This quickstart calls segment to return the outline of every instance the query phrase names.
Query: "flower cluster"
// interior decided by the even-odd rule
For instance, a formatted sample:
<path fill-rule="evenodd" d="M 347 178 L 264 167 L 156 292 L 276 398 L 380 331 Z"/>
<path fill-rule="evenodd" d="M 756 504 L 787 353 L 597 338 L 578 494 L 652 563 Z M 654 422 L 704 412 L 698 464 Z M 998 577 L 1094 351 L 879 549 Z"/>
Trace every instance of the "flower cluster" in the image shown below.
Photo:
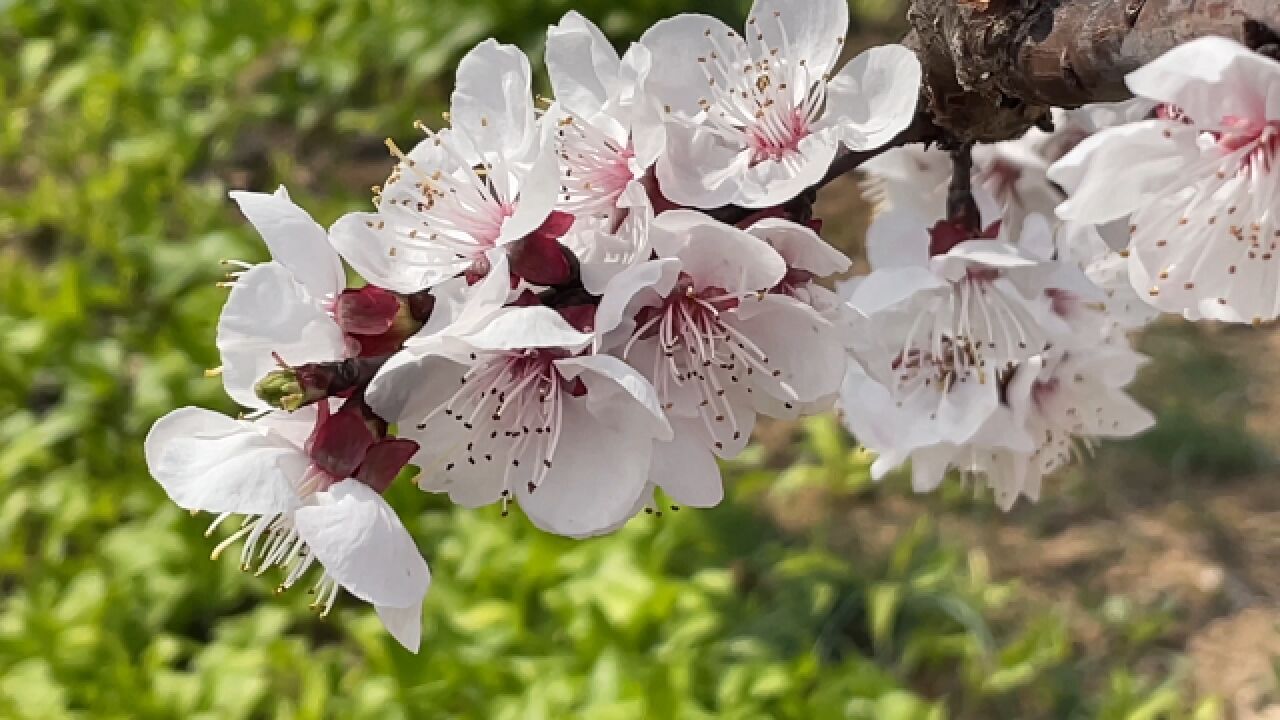
<path fill-rule="evenodd" d="M 210 532 L 233 514 L 244 520 L 213 552 L 238 544 L 244 569 L 281 572 L 281 589 L 305 581 L 326 614 L 341 590 L 372 604 L 394 637 L 416 651 L 430 573 L 411 536 L 382 495 L 412 464 L 418 487 L 468 507 L 516 507 L 541 529 L 576 539 L 611 532 L 659 501 L 710 508 L 725 496 L 717 461 L 742 452 L 760 416 L 788 419 L 837 405 L 860 442 L 877 452 L 876 476 L 910 459 L 917 489 L 936 488 L 949 467 L 985 478 L 1002 507 L 1039 494 L 1042 478 L 1101 438 L 1134 435 L 1153 421 L 1123 390 L 1143 362 L 1127 338 L 1154 315 L 1133 287 L 1158 282 L 1161 309 L 1203 310 L 1206 293 L 1225 302 L 1217 317 L 1273 317 L 1277 276 L 1268 272 L 1274 215 L 1277 92 L 1225 103 L 1208 91 L 1275 71 L 1231 47 L 1202 50 L 1220 60 L 1214 68 L 1175 57 L 1134 74 L 1133 89 L 1153 100 L 1060 113 L 1056 130 L 969 152 L 917 149 L 895 148 L 868 165 L 882 207 L 867 235 L 871 274 L 834 285 L 852 261 L 823 240 L 811 200 L 839 155 L 884 150 L 916 117 L 922 70 L 913 53 L 897 44 L 870 49 L 843 63 L 848 16 L 844 0 L 757 0 L 741 31 L 691 13 L 660 22 L 620 55 L 592 23 L 572 11 L 547 33 L 545 60 L 555 99 L 534 99 L 529 61 L 519 49 L 488 39 L 461 59 L 445 128 L 418 127 L 424 138 L 406 151 L 388 140 L 395 163 L 370 212 L 348 214 L 326 231 L 284 192 L 231 194 L 268 246 L 270 262 L 236 265 L 216 335 L 225 392 L 246 410 L 237 420 L 200 408 L 181 408 L 157 421 L 145 443 L 150 471 L 177 505 L 216 514 Z M 1122 163 L 1136 181 L 1122 192 L 1101 188 L 1096 178 Z M 1249 285 L 1218 278 L 1227 254 L 1248 247 L 1227 273 Z M 1259 288 L 1272 292 L 1265 309 L 1256 303 Z M 1162 220 L 1154 208 L 1183 207 Z M 344 262 L 361 277 L 350 287 Z"/>

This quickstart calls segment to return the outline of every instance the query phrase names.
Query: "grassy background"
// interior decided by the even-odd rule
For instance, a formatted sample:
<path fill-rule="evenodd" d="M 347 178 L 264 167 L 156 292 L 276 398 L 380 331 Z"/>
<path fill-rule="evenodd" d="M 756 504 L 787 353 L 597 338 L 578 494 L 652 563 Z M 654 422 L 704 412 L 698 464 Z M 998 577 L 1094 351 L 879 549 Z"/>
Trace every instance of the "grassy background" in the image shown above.
<path fill-rule="evenodd" d="M 1237 689 L 1201 681 L 1197 656 L 1206 632 L 1275 598 L 1274 495 L 1267 480 L 1276 433 L 1268 398 L 1270 335 L 1159 325 L 1144 342 L 1160 360 L 1143 376 L 1143 397 L 1162 411 L 1160 427 L 1138 442 L 1110 449 L 1051 488 L 1044 504 L 1003 515 L 959 482 L 935 498 L 914 499 L 901 481 L 870 487 L 866 461 L 831 417 L 766 428 L 747 456 L 730 468 L 732 498 L 717 510 L 644 516 L 615 537 L 578 543 L 538 534 L 517 514 L 456 510 L 401 483 L 389 493 L 434 569 L 421 655 L 401 652 L 366 607 L 345 598 L 324 622 L 309 612 L 304 591 L 273 597 L 274 578 L 241 574 L 232 557 L 210 562 L 205 522 L 173 507 L 145 473 L 140 441 L 155 418 L 181 404 L 234 409 L 202 369 L 218 364 L 213 342 L 221 258 L 262 260 L 264 250 L 225 197 L 230 188 L 270 190 L 280 181 L 324 224 L 364 203 L 390 166 L 381 142 L 389 134 L 409 146 L 412 120 L 438 118 L 458 55 L 490 34 L 538 53 L 545 26 L 573 6 L 625 43 L 655 19 L 690 6 L 685 0 L 488 0 L 251 2 L 247 0 L 0 0 L 0 718 L 567 718 L 1213 718 L 1238 707 Z M 855 38 L 895 37 L 900 10 L 893 0 L 855 1 Z M 847 183 L 823 207 L 830 224 L 855 237 L 865 211 Z M 716 0 L 697 7 L 735 19 L 745 2 Z M 1249 638 L 1275 630 L 1265 616 Z M 1254 655 L 1266 676 L 1270 649 Z M 1245 650 L 1226 646 L 1234 664 Z"/>

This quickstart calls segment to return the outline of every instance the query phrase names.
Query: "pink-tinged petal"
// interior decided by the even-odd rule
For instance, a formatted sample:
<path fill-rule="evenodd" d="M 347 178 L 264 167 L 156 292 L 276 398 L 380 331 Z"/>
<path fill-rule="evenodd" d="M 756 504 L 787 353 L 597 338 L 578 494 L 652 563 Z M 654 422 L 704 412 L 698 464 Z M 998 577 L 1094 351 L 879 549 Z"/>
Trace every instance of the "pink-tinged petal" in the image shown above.
<path fill-rule="evenodd" d="M 319 302 L 339 292 L 346 286 L 345 272 L 324 228 L 315 222 L 307 212 L 292 202 L 285 188 L 281 186 L 274 195 L 249 192 L 231 192 L 231 196 L 265 241 L 274 260 L 284 266 L 303 287 Z"/>
<path fill-rule="evenodd" d="M 649 476 L 650 483 L 658 486 L 677 503 L 684 506 L 705 508 L 717 506 L 724 499 L 724 490 L 717 462 L 709 447 L 701 442 L 696 434 L 678 432 L 671 442 L 658 442 L 654 444 Z"/>
<path fill-rule="evenodd" d="M 531 493 L 527 487 L 513 490 L 523 510 L 536 525 L 549 532 L 574 537 L 590 536 L 613 527 L 633 514 L 636 501 L 645 488 L 649 477 L 649 462 L 653 447 L 650 419 L 639 413 L 613 413 L 604 418 L 590 412 L 582 401 L 565 401 L 562 432 L 548 475 Z"/>
<path fill-rule="evenodd" d="M 405 648 L 415 654 L 419 652 L 422 632 L 421 625 L 422 606 L 420 602 L 410 606 L 402 608 L 374 604 L 375 610 L 387 631 Z"/>
<path fill-rule="evenodd" d="M 768 208 L 787 202 L 821 181 L 828 171 L 839 149 L 838 137 L 832 132 L 809 134 L 799 141 L 794 151 L 780 159 L 765 159 L 740 170 L 741 187 L 734 199 L 735 204 L 751 208 Z"/>
<path fill-rule="evenodd" d="M 250 515 L 274 515 L 292 510 L 299 503 L 295 485 L 307 472 L 310 462 L 304 451 L 286 439 L 250 422 L 235 420 L 209 410 L 187 407 L 171 412 L 153 425 L 143 445 L 149 470 L 171 499 L 184 509 Z"/>
<path fill-rule="evenodd" d="M 718 38 L 727 38 L 731 30 L 717 18 L 699 14 L 682 14 L 658 22 L 642 35 L 638 42 L 649 50 L 652 58 L 652 68 L 647 80 L 646 90 L 674 112 L 691 117 L 699 113 L 699 100 L 706 96 L 707 80 L 700 67 L 699 57 L 707 57 L 712 49 L 707 39 L 707 32 Z M 725 61 L 737 61 L 738 56 Z"/>
<path fill-rule="evenodd" d="M 596 312 L 595 323 L 598 349 L 611 349 L 629 337 L 635 328 L 634 315 L 641 307 L 659 304 L 671 291 L 677 281 L 681 265 L 678 259 L 671 258 L 645 262 L 627 268 L 612 278 L 606 287 Z"/>
<path fill-rule="evenodd" d="M 901 267 L 927 267 L 929 260 L 929 227 L 932 221 L 907 207 L 900 208 L 896 207 L 892 210 L 878 214 L 869 227 L 867 233 L 867 256 L 873 270 Z"/>
<path fill-rule="evenodd" d="M 341 330 L 320 304 L 294 280 L 293 275 L 280 264 L 273 262 L 258 265 L 241 275 L 232 287 L 218 323 L 216 340 L 223 362 L 222 380 L 227 393 L 237 402 L 247 407 L 265 409 L 267 405 L 254 394 L 254 385 L 278 365 L 274 355 L 295 366 L 307 363 L 341 360 L 346 356 L 347 345 Z"/>
<path fill-rule="evenodd" d="M 401 293 L 410 294 L 446 281 L 461 273 L 470 263 L 470 259 L 458 259 L 455 254 L 442 248 L 425 248 L 420 244 L 412 245 L 401 241 L 391 223 L 379 213 L 350 213 L 339 219 L 330 230 L 333 245 L 347 262 L 368 282 Z"/>
<path fill-rule="evenodd" d="M 586 408 L 594 415 L 605 420 L 617 414 L 640 413 L 647 416 L 647 422 L 637 422 L 637 428 L 654 438 L 665 441 L 671 439 L 672 431 L 655 390 L 649 381 L 633 367 L 615 357 L 596 354 L 558 360 L 555 364 L 561 375 L 570 380 L 581 378 L 587 389 Z"/>
<path fill-rule="evenodd" d="M 842 49 L 849 26 L 848 7 L 846 0 L 807 0 L 800 2 L 789 0 L 756 0 L 748 14 L 749 22 L 746 28 L 746 37 L 753 46 L 763 45 L 764 51 L 755 53 L 762 58 L 777 48 L 779 62 L 806 66 L 816 80 L 833 67 Z"/>
<path fill-rule="evenodd" d="M 397 476 L 412 459 L 419 450 L 419 444 L 407 438 L 386 438 L 372 445 L 368 450 L 356 475 L 356 479 L 378 492 L 383 493 L 388 489 Z"/>
<path fill-rule="evenodd" d="M 430 584 L 430 572 L 415 543 L 394 511 L 373 489 L 353 479 L 347 479 L 316 495 L 316 503 L 298 509 L 293 517 L 296 530 L 328 574 L 352 595 L 371 604 L 407 609 L 420 604 Z"/>
<path fill-rule="evenodd" d="M 536 232 L 546 222 L 554 209 L 561 182 L 559 160 L 554 151 L 554 145 L 545 141 L 539 148 L 534 165 L 519 179 L 519 193 L 514 214 L 503 222 L 498 240 L 498 245 L 507 245 Z"/>
<path fill-rule="evenodd" d="M 778 253 L 766 243 L 742 230 L 716 221 L 703 213 L 686 210 L 676 210 L 661 214 L 654 220 L 652 242 L 659 257 L 675 257 L 680 260 L 683 271 L 693 278 L 696 289 L 719 288 L 733 293 L 765 290 L 775 287 L 786 275 L 786 263 Z"/>
<path fill-rule="evenodd" d="M 914 118 L 921 85 L 921 66 L 914 53 L 900 45 L 885 45 L 864 51 L 847 64 L 832 80 L 827 89 L 827 109 L 822 121 L 823 127 L 836 128 L 846 146 L 855 151 L 874 149 L 885 145 L 905 129 Z"/>
<path fill-rule="evenodd" d="M 656 160 L 655 172 L 662 195 L 677 205 L 702 208 L 714 208 L 732 203 L 740 197 L 743 178 L 750 168 L 751 152 L 740 145 L 728 143 L 719 135 L 705 128 L 668 122 L 665 126 L 667 151 Z"/>
<path fill-rule="evenodd" d="M 1275 120 L 1280 118 L 1275 112 L 1280 109 L 1280 64 L 1259 54 L 1228 38 L 1209 36 L 1178 45 L 1157 59 L 1127 76 L 1126 83 L 1136 95 L 1176 106 L 1201 126 L 1216 126 L 1224 117 L 1233 116 L 1255 120 L 1267 118 Z"/>
<path fill-rule="evenodd" d="M 451 98 L 451 123 L 454 128 L 461 128 L 468 135 L 478 152 L 516 158 L 536 141 L 535 116 L 531 88 L 531 73 L 527 57 L 519 48 L 489 39 L 479 44 L 465 55 L 458 65 L 455 89 Z"/>
<path fill-rule="evenodd" d="M 595 24 L 575 11 L 568 11 L 558 24 L 548 29 L 545 53 L 545 62 L 554 94 L 558 102 L 570 111 L 587 118 L 601 111 L 619 89 L 619 70 L 620 60 L 616 50 Z"/>
<path fill-rule="evenodd" d="M 819 278 L 847 271 L 852 262 L 846 255 L 825 241 L 813 230 L 803 225 L 779 218 L 766 218 L 755 223 L 748 229 L 749 233 L 766 241 L 783 257 L 788 267 L 806 270 Z"/>
<path fill-rule="evenodd" d="M 1157 119 L 1110 128 L 1087 138 L 1049 169 L 1048 177 L 1069 192 L 1069 198 L 1058 207 L 1057 214 L 1061 219 L 1101 225 L 1131 213 L 1150 201 L 1156 193 L 1166 188 L 1198 154 L 1195 128 L 1175 122 Z"/>
<path fill-rule="evenodd" d="M 871 315 L 891 308 L 911 298 L 918 293 L 947 287 L 947 283 L 926 267 L 893 267 L 874 271 L 857 284 L 848 301 L 854 309 L 866 315 Z"/>

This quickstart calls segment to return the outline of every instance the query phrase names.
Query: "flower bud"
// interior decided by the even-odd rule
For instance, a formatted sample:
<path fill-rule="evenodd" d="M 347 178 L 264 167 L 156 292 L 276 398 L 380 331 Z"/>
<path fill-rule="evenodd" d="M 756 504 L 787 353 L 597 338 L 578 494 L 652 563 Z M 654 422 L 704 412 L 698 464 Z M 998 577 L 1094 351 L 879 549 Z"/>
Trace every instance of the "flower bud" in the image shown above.
<path fill-rule="evenodd" d="M 310 402 L 314 402 L 324 396 L 308 399 L 299 379 L 298 373 L 292 368 L 282 368 L 269 373 L 255 384 L 254 389 L 256 395 L 270 406 L 292 413 Z"/>
<path fill-rule="evenodd" d="M 358 343 L 360 357 L 375 357 L 389 355 L 399 350 L 404 340 L 418 332 L 429 318 L 434 307 L 434 297 L 426 291 L 404 296 L 379 287 L 369 285 L 362 288 L 345 290 L 334 303 L 333 310 L 334 319 L 347 336 Z"/>

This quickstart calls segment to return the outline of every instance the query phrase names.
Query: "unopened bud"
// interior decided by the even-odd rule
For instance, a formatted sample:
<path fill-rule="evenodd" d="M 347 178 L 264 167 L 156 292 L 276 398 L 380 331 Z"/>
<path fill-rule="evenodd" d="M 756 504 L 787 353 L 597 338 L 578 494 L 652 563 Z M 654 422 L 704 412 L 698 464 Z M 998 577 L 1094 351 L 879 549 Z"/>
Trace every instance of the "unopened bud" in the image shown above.
<path fill-rule="evenodd" d="M 293 367 L 283 366 L 269 373 L 255 384 L 255 394 L 270 406 L 291 412 L 325 398 L 337 396 L 357 386 L 367 383 L 386 358 L 352 358 L 343 361 L 320 363 L 309 363 Z"/>
<path fill-rule="evenodd" d="M 254 385 L 255 393 L 261 400 L 273 407 L 292 413 L 310 402 L 314 402 L 324 396 L 308 399 L 299 379 L 298 373 L 292 368 L 285 368 L 272 371 Z"/>

